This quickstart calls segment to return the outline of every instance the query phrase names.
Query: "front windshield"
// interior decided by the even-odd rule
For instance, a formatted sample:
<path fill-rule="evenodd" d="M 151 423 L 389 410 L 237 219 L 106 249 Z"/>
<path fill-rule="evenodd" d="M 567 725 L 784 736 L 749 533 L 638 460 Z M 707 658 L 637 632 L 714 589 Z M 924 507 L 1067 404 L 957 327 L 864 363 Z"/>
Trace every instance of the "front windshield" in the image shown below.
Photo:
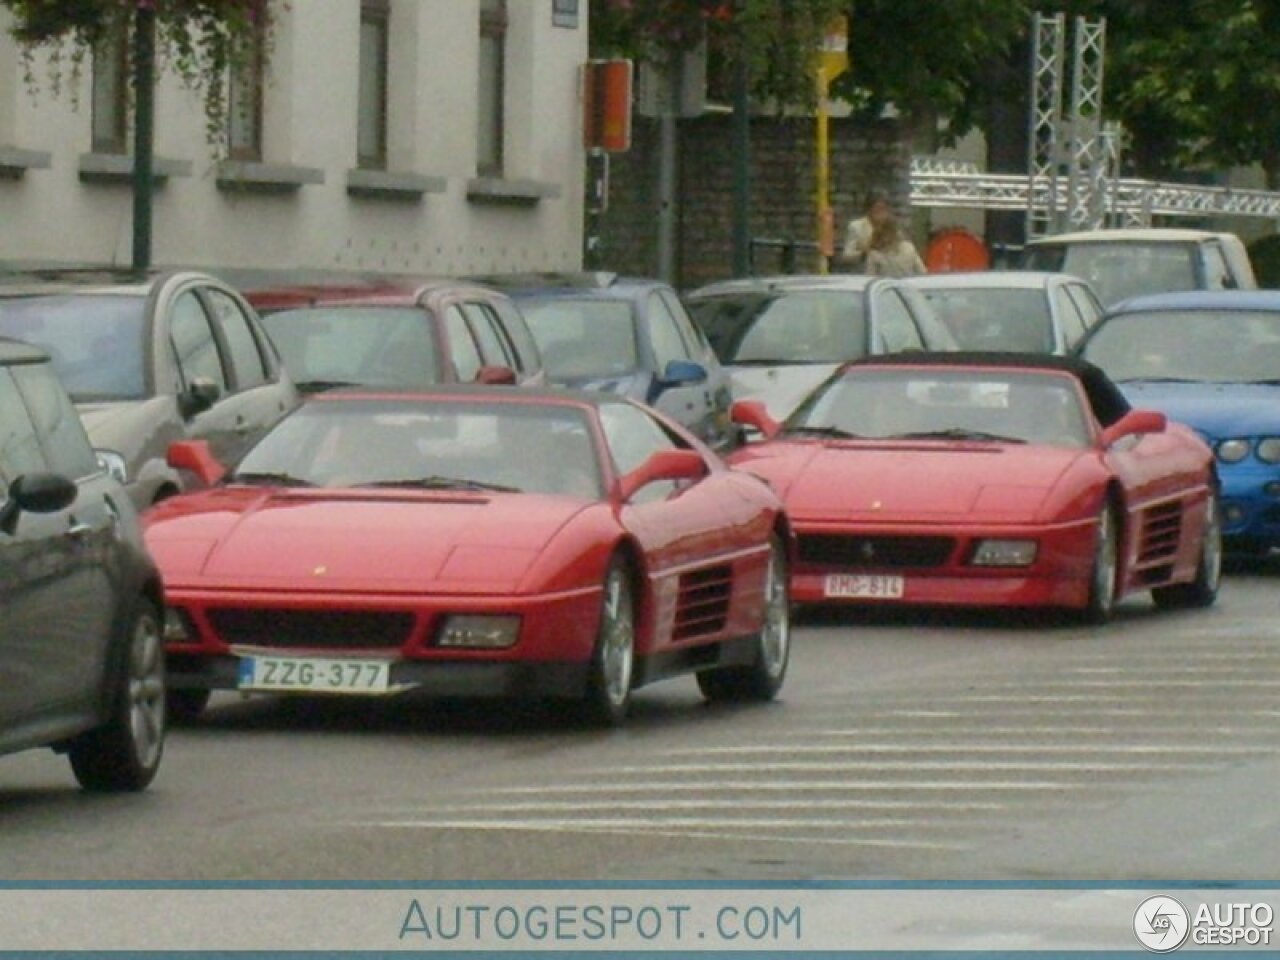
<path fill-rule="evenodd" d="M 838 363 L 865 355 L 866 323 L 862 293 L 855 291 L 775 291 L 747 292 L 697 298 L 687 303 L 690 314 L 702 329 L 721 363 L 738 365 L 778 365 L 816 363 Z"/>
<path fill-rule="evenodd" d="M 529 299 L 520 301 L 520 306 L 539 348 L 549 377 L 554 380 L 593 379 L 623 376 L 635 372 L 639 366 L 632 306 L 631 301 L 567 297 L 558 299 Z"/>
<path fill-rule="evenodd" d="M 1107 320 L 1086 343 L 1083 356 L 1106 372 L 1115 381 L 1144 380 L 1180 380 L 1214 382 L 1275 382 L 1280 379 L 1280 311 L 1160 311 L 1117 315 Z"/>
<path fill-rule="evenodd" d="M 378 387 L 419 387 L 439 382 L 436 344 L 428 316 L 422 309 L 409 307 L 317 307 L 276 312 L 263 316 L 264 325 L 295 382 L 305 390 L 350 384 Z"/>
<path fill-rule="evenodd" d="M 921 291 L 949 329 L 961 349 L 970 350 L 1038 353 L 1052 352 L 1055 346 L 1052 322 L 1047 298 L 1042 290 L 1031 289 L 969 288 L 960 287 L 945 289 L 929 288 Z"/>
<path fill-rule="evenodd" d="M 1111 305 L 1134 296 L 1154 293 L 1193 290 L 1199 288 L 1193 244 L 1180 243 L 1107 242 L 1099 243 L 1046 244 L 1031 249 L 1028 262 L 1029 268 L 1065 272 L 1087 280 L 1104 304 Z"/>
<path fill-rule="evenodd" d="M 601 496 L 602 480 L 586 416 L 581 410 L 538 404 L 449 402 L 355 399 L 313 401 L 282 421 L 247 454 L 226 482 L 304 487 L 402 487 L 408 489 L 452 489 L 544 493 L 596 499 Z"/>
<path fill-rule="evenodd" d="M 144 363 L 145 349 L 145 299 L 138 295 L 59 295 L 0 299 L 0 336 L 26 341 L 50 353 L 55 370 L 75 402 L 137 400 L 148 394 Z"/>
<path fill-rule="evenodd" d="M 944 368 L 893 369 L 855 368 L 830 381 L 789 418 L 783 432 L 801 439 L 806 435 L 866 439 L 980 440 L 1080 447 L 1087 445 L 1090 437 L 1079 392 L 1071 378 L 1053 373 L 992 370 L 956 370 Z"/>

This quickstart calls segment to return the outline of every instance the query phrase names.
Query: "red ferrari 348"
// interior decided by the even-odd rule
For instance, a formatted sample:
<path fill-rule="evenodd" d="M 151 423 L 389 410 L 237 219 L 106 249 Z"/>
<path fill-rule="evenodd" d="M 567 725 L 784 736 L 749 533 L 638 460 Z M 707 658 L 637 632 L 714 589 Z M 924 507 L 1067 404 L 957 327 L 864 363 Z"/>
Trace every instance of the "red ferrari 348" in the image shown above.
<path fill-rule="evenodd" d="M 766 439 L 736 451 L 730 462 L 767 480 L 782 496 L 799 541 L 791 591 L 798 604 L 881 603 L 1068 608 L 1095 622 L 1107 620 L 1120 596 L 1148 589 L 1161 607 L 1205 606 L 1215 602 L 1221 571 L 1221 538 L 1213 454 L 1193 431 L 1154 412 L 1133 410 L 1100 370 L 1081 361 L 1015 354 L 953 354 L 881 356 L 849 364 L 810 396 L 784 424 L 773 422 L 759 405 L 744 402 L 734 407 L 735 420 L 759 429 Z"/>
<path fill-rule="evenodd" d="M 675 673 L 694 671 L 704 695 L 712 699 L 769 699 L 782 686 L 789 655 L 788 569 L 793 541 L 779 499 L 756 477 L 730 470 L 695 439 L 652 411 L 608 395 L 445 387 L 415 394 L 335 393 L 318 395 L 282 421 L 228 473 L 198 441 L 173 445 L 169 461 L 200 476 L 210 489 L 165 501 L 146 516 L 146 539 L 167 584 L 166 644 L 171 707 L 180 718 L 198 715 L 214 689 L 307 694 L 381 694 L 411 687 L 448 695 L 522 694 L 575 700 L 593 719 L 614 724 L 625 715 L 633 688 Z"/>

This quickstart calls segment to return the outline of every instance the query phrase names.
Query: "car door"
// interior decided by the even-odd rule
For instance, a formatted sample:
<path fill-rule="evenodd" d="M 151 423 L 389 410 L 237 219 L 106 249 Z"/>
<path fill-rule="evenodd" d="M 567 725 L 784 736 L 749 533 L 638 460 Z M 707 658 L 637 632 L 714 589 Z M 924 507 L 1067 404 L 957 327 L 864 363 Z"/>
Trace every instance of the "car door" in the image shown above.
<path fill-rule="evenodd" d="M 450 302 L 440 306 L 444 328 L 449 364 L 454 374 L 454 382 L 463 383 L 471 383 L 476 379 L 484 362 L 483 358 L 470 326 L 459 304 Z"/>
<path fill-rule="evenodd" d="M 621 523 L 639 542 L 646 553 L 655 602 L 653 636 L 655 648 L 698 643 L 711 635 L 691 627 L 690 589 L 702 579 L 719 581 L 717 574 L 737 548 L 733 524 L 723 507 L 717 478 L 711 476 L 692 482 L 659 481 L 642 488 L 621 509 Z M 647 412 L 628 403 L 612 402 L 600 406 L 600 421 L 617 475 L 629 473 L 658 451 L 678 449 L 682 446 Z"/>
<path fill-rule="evenodd" d="M 513 302 L 505 298 L 496 298 L 488 303 L 495 313 L 508 340 L 511 344 L 516 354 L 521 385 L 528 386 L 544 386 L 547 382 L 540 351 L 524 317 Z"/>
<path fill-rule="evenodd" d="M 12 516 L 0 534 L 0 567 L 3 571 L 3 625 L 0 629 L 0 653 L 5 681 L 0 687 L 0 713 L 6 721 L 87 708 L 100 687 L 115 606 L 112 572 L 118 568 L 116 524 L 120 507 L 110 498 L 122 495 L 99 468 L 76 411 L 47 363 L 0 367 L 0 482 L 5 492 L 20 475 L 43 472 L 57 473 L 76 482 L 77 497 L 66 509 L 44 514 L 25 512 Z"/>
<path fill-rule="evenodd" d="M 230 419 L 233 438 L 226 462 L 237 460 L 279 419 L 295 404 L 296 398 L 290 381 L 281 376 L 264 335 L 257 331 L 248 313 L 233 296 L 215 287 L 202 287 L 200 293 L 214 322 L 215 335 L 229 372 L 228 393 L 220 403 L 225 406 L 225 416 Z"/>
<path fill-rule="evenodd" d="M 699 382 L 681 382 L 669 380 L 668 375 L 671 364 L 681 362 L 699 362 L 681 333 L 676 319 L 658 292 L 654 291 L 644 296 L 642 322 L 646 329 L 654 363 L 655 389 L 648 400 L 653 406 L 701 437 L 708 439 L 714 435 L 713 400 L 705 378 Z"/>
<path fill-rule="evenodd" d="M 487 303 L 476 300 L 464 300 L 460 305 L 480 354 L 484 366 L 508 368 L 519 382 L 523 372 L 514 348 L 503 331 L 496 314 Z"/>
<path fill-rule="evenodd" d="M 169 303 L 167 313 L 162 317 L 177 374 L 176 391 L 187 437 L 207 440 L 216 458 L 230 464 L 244 444 L 243 432 L 237 433 L 237 406 L 226 402 L 230 385 L 222 349 L 208 313 L 195 288 L 189 286 L 177 293 Z M 192 396 L 192 391 L 208 385 L 216 394 L 207 407 L 184 407 L 183 396 Z"/>
<path fill-rule="evenodd" d="M 708 432 L 702 435 L 706 441 L 717 448 L 728 444 L 735 434 L 729 419 L 729 411 L 732 404 L 731 387 L 728 374 L 723 368 L 703 331 L 694 323 L 683 305 L 673 291 L 665 289 L 658 292 L 660 297 L 672 315 L 693 359 L 704 367 L 707 373 L 704 397 L 709 406 Z"/>

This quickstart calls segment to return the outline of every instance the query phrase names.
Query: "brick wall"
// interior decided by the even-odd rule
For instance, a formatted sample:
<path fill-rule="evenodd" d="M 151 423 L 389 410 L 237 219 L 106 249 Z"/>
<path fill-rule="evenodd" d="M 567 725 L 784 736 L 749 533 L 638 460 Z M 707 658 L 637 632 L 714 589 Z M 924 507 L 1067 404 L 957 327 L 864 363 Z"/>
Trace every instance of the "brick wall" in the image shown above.
<path fill-rule="evenodd" d="M 679 181 L 681 197 L 677 247 L 677 286 L 689 288 L 729 276 L 732 268 L 732 146 L 731 117 L 711 115 L 679 123 Z M 815 151 L 813 118 L 757 118 L 752 121 L 752 236 L 813 240 L 814 234 Z M 612 158 L 609 209 L 601 219 L 595 264 L 602 269 L 651 276 L 657 272 L 657 209 L 658 129 L 655 121 L 636 118 L 631 152 Z M 888 189 L 906 223 L 910 146 L 897 123 L 833 119 L 830 124 L 832 200 L 836 215 L 837 243 L 841 242 L 847 221 L 857 215 L 867 189 Z M 779 254 L 760 250 L 756 270 L 762 273 L 778 272 Z M 798 270 L 812 267 L 811 255 L 799 255 Z"/>

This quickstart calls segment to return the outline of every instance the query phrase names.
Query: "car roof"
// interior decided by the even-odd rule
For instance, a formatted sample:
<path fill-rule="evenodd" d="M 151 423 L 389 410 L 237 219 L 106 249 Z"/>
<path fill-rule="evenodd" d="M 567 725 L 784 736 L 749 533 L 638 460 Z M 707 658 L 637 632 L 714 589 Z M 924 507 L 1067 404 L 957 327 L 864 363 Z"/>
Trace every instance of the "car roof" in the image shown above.
<path fill-rule="evenodd" d="M 952 288 L 989 289 L 1041 289 L 1052 284 L 1077 278 L 1068 274 L 1044 271 L 1009 271 L 944 272 L 915 276 L 908 279 L 909 284 L 920 289 L 948 289 Z"/>
<path fill-rule="evenodd" d="M 401 399 L 410 402 L 437 400 L 473 400 L 515 405 L 540 405 L 597 408 L 610 405 L 628 405 L 623 397 L 603 391 L 557 388 L 514 388 L 507 386 L 464 384 L 439 384 L 425 387 L 396 389 L 380 389 L 365 387 L 352 387 L 323 392 L 307 398 L 306 404 L 349 401 Z"/>
<path fill-rule="evenodd" d="M 1122 228 L 1072 232 L 1038 238 L 1027 243 L 1028 247 L 1069 243 L 1098 243 L 1115 242 L 1119 243 L 1160 242 L 1196 242 L 1209 239 L 1214 239 L 1230 235 L 1226 233 L 1183 228 Z"/>
<path fill-rule="evenodd" d="M 323 306 L 417 306 L 423 297 L 438 291 L 462 293 L 482 293 L 491 296 L 495 293 L 492 289 L 470 281 L 443 279 L 433 279 L 417 282 L 396 280 L 333 284 L 316 283 L 250 288 L 243 291 L 246 300 L 260 310 L 281 310 Z"/>
<path fill-rule="evenodd" d="M 1109 314 L 1145 311 L 1185 310 L 1225 311 L 1240 310 L 1280 310 L 1280 290 L 1202 290 L 1162 293 L 1130 298 L 1111 308 Z"/>
<path fill-rule="evenodd" d="M 53 269 L 33 269 L 8 272 L 0 271 L 0 297 L 75 296 L 85 295 L 102 296 L 148 296 L 159 285 L 172 279 L 191 280 L 223 285 L 224 281 L 211 274 L 194 270 L 159 269 L 140 272 L 122 268 L 57 268 Z"/>
<path fill-rule="evenodd" d="M 9 365 L 46 362 L 50 359 L 47 353 L 25 342 L 5 337 L 0 337 L 0 365 Z"/>
<path fill-rule="evenodd" d="M 869 356 L 847 363 L 845 369 L 865 367 L 914 368 L 925 366 L 1039 372 L 1070 375 L 1081 384 L 1096 418 L 1104 427 L 1114 423 L 1132 408 L 1119 389 L 1099 367 L 1077 357 L 1019 353 L 958 351 L 946 353 L 911 352 Z"/>
<path fill-rule="evenodd" d="M 622 276 L 614 273 L 582 271 L 578 272 L 541 272 L 480 275 L 469 278 L 474 282 L 500 290 L 515 298 L 534 298 L 539 296 L 576 297 L 591 299 L 629 299 L 654 289 L 670 289 L 670 285 L 658 279 L 633 276 Z"/>
<path fill-rule="evenodd" d="M 807 291 L 829 289 L 861 292 L 879 278 L 861 274 L 834 274 L 828 275 L 815 274 L 811 275 L 783 275 L 742 278 L 722 281 L 706 285 L 690 292 L 687 297 L 716 296 L 735 293 L 756 293 L 774 291 Z"/>

